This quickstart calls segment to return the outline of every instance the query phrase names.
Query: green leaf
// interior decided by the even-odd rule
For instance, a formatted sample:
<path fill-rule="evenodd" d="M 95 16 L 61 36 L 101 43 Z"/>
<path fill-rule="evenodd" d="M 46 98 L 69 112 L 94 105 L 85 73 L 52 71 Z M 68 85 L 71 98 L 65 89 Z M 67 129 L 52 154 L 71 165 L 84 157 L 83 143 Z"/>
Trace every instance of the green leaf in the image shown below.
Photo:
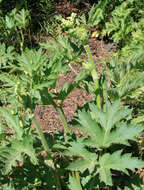
<path fill-rule="evenodd" d="M 3 184 L 0 186 L 0 190 L 15 190 L 13 183 L 8 183 L 10 184 Z"/>
<path fill-rule="evenodd" d="M 11 147 L 5 146 L 7 147 L 0 147 L 0 152 L 1 154 L 0 159 L 3 163 L 3 170 L 4 174 L 8 174 L 12 169 L 13 167 L 17 167 L 18 166 L 18 162 L 23 162 L 23 155 L 27 155 L 32 159 L 33 163 L 37 164 L 37 160 L 34 148 L 32 143 L 33 139 L 32 140 L 31 136 L 27 136 L 29 137 L 24 137 L 23 140 L 13 140 Z"/>
<path fill-rule="evenodd" d="M 2 114 L 7 123 L 9 128 L 13 129 L 15 131 L 18 138 L 21 139 L 23 134 L 23 130 L 20 126 L 19 121 L 17 116 L 12 115 L 9 109 L 4 108 L 0 107 L 0 111 Z"/>
<path fill-rule="evenodd" d="M 98 25 L 104 18 L 105 12 L 105 8 L 108 2 L 104 0 L 105 1 L 99 1 L 98 4 L 94 4 L 88 14 L 88 25 L 93 27 L 94 26 Z"/>
<path fill-rule="evenodd" d="M 97 122 L 91 118 L 91 116 L 89 112 L 81 111 L 83 112 L 79 111 L 78 113 L 78 117 L 77 121 L 83 126 L 81 127 L 76 127 L 78 128 L 85 133 L 91 137 L 90 141 L 89 138 L 86 142 L 92 146 L 93 147 L 97 147 L 97 148 L 101 147 L 103 143 L 104 133 L 103 129 L 99 126 Z"/>
<path fill-rule="evenodd" d="M 94 104 L 90 104 L 90 108 L 92 112 L 92 117 L 93 117 L 98 121 L 99 121 L 102 126 L 106 131 L 110 131 L 114 126 L 117 123 L 122 119 L 129 115 L 131 112 L 131 110 L 129 109 L 127 109 L 123 107 L 121 107 L 119 99 L 118 101 L 116 101 L 112 104 L 107 103 L 106 106 L 106 112 L 104 112 L 98 109 Z"/>
<path fill-rule="evenodd" d="M 110 169 L 121 171 L 127 174 L 128 174 L 127 168 L 133 171 L 135 171 L 136 168 L 139 169 L 143 167 L 144 167 L 144 163 L 140 160 L 134 157 L 131 157 L 131 154 L 127 154 L 121 155 L 121 151 L 122 153 L 121 149 L 120 151 L 117 151 L 112 154 L 107 153 L 102 156 L 99 162 L 100 166 L 100 167 L 97 172 L 98 174 L 99 172 L 101 181 L 105 182 L 107 185 L 111 185 L 112 187 L 112 181 Z"/>
<path fill-rule="evenodd" d="M 69 170 L 74 171 L 78 171 L 83 172 L 88 169 L 90 173 L 92 173 L 97 165 L 98 165 L 97 159 L 97 155 L 89 152 L 89 157 L 85 157 L 84 159 L 74 161 L 66 168 Z"/>
<path fill-rule="evenodd" d="M 142 126 L 128 125 L 125 123 L 120 123 L 117 128 L 117 129 L 112 131 L 105 139 L 105 141 L 104 146 L 108 146 L 107 147 L 111 145 L 112 143 L 121 144 L 129 145 L 128 140 L 132 140 L 135 141 L 137 140 L 136 136 L 142 131 L 143 131 L 143 127 Z"/>
<path fill-rule="evenodd" d="M 33 137 L 31 136 L 25 136 L 23 139 L 23 140 L 20 144 L 17 140 L 13 146 L 11 147 L 18 149 L 18 148 L 21 149 L 21 152 L 28 155 L 33 161 L 33 163 L 35 163 L 36 165 L 37 161 L 37 160 L 34 147 L 33 146 Z"/>
<path fill-rule="evenodd" d="M 33 73 L 37 71 L 37 72 L 42 74 L 43 70 L 43 68 L 45 65 L 47 61 L 47 56 L 43 54 L 42 49 L 37 50 L 39 51 L 33 50 L 26 50 L 28 51 L 21 53 L 23 54 L 17 57 L 19 63 L 19 67 L 17 67 L 20 71 L 25 72 L 23 73 L 30 75 L 31 77 Z"/>
<path fill-rule="evenodd" d="M 14 28 L 15 26 L 14 19 L 6 15 L 5 20 L 5 22 L 6 28 L 10 29 L 10 30 Z"/>
<path fill-rule="evenodd" d="M 17 27 L 25 29 L 28 24 L 30 15 L 29 16 L 29 11 L 24 9 L 20 10 L 22 11 L 18 11 L 20 12 L 16 14 L 15 17 Z"/>
<path fill-rule="evenodd" d="M 127 124 L 127 122 L 120 121 L 123 119 L 127 116 L 129 116 L 131 112 L 131 110 L 124 107 L 120 106 L 120 101 L 117 101 L 112 104 L 107 103 L 106 105 L 105 112 L 99 109 L 96 105 L 92 104 L 89 104 L 91 111 L 92 112 L 88 111 L 86 113 L 83 109 L 83 111 L 78 111 L 78 119 L 75 119 L 81 124 L 79 125 L 74 126 L 79 129 L 84 133 L 85 133 L 90 137 L 86 139 L 85 139 L 83 143 L 88 146 L 93 147 L 100 149 L 104 147 L 108 147 L 112 144 L 120 144 L 129 145 L 127 140 L 132 140 L 136 141 L 136 136 L 143 130 L 143 126 L 138 126 Z"/>
<path fill-rule="evenodd" d="M 139 186 L 132 184 L 132 186 L 130 187 L 125 187 L 124 190 L 143 190 L 144 189 L 144 185 Z"/>
<path fill-rule="evenodd" d="M 103 128 L 104 129 L 105 129 L 106 123 L 106 117 L 105 113 L 101 110 L 94 104 L 89 104 L 91 112 L 91 116 L 96 122 L 100 123 L 100 124 Z"/>
<path fill-rule="evenodd" d="M 80 72 L 76 77 L 74 81 L 77 83 L 80 81 L 84 80 L 88 75 L 89 72 L 85 70 L 84 70 Z"/>
<path fill-rule="evenodd" d="M 10 46 L 7 48 L 6 49 L 6 45 L 4 43 L 0 43 L 0 68 L 4 68 L 9 65 L 11 64 L 9 63 L 12 63 L 15 58 L 15 54 L 16 54 L 14 51 L 14 47 Z"/>
<path fill-rule="evenodd" d="M 93 171 L 98 163 L 97 162 L 97 155 L 95 153 L 91 153 L 86 149 L 84 144 L 83 141 L 80 140 L 76 142 L 71 142 L 70 145 L 71 145 L 65 152 L 64 150 L 64 155 L 71 156 L 75 156 L 80 157 L 80 160 L 73 161 L 67 168 L 68 169 L 74 171 L 80 171 L 82 172 L 86 170 L 87 169 L 91 172 Z"/>
<path fill-rule="evenodd" d="M 1 154 L 0 159 L 3 163 L 3 172 L 4 174 L 8 174 L 12 169 L 12 167 L 16 167 L 17 166 L 17 162 L 23 161 L 22 155 L 21 154 L 21 150 L 19 149 L 15 149 L 8 147 L 4 147 L 6 148 L 1 149 L 3 148 L 0 148 L 0 152 Z"/>
<path fill-rule="evenodd" d="M 46 81 L 44 81 L 39 84 L 34 85 L 33 89 L 35 90 L 39 89 L 40 90 L 44 88 L 45 87 L 50 87 L 51 86 L 55 83 L 56 75 L 54 79 L 52 78 Z"/>
<path fill-rule="evenodd" d="M 12 80 L 10 75 L 6 74 L 1 74 L 0 76 L 0 80 L 3 81 L 4 84 L 2 85 L 9 87 L 14 87 L 16 85 L 16 81 L 15 80 L 14 81 L 15 77 L 13 77 L 13 80 Z M 5 85 L 5 83 L 6 83 L 6 84 Z"/>
<path fill-rule="evenodd" d="M 85 149 L 85 144 L 84 146 L 83 140 L 79 139 L 75 142 L 71 142 L 70 144 L 70 148 L 69 146 L 67 151 L 64 151 L 64 154 L 68 156 L 74 156 L 83 157 L 87 157 L 89 153 L 90 152 Z"/>

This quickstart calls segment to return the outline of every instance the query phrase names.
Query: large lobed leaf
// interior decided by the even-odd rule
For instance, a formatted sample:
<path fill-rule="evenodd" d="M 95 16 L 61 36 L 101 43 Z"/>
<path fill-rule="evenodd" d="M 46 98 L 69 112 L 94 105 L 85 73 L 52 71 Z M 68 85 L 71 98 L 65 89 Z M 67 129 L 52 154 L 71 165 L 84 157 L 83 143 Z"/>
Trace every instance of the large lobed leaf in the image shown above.
<path fill-rule="evenodd" d="M 128 174 L 127 168 L 133 171 L 137 168 L 138 169 L 144 167 L 144 162 L 141 161 L 134 157 L 131 157 L 131 154 L 127 154 L 121 155 L 121 151 L 122 153 L 121 149 L 120 151 L 117 151 L 112 154 L 107 153 L 103 155 L 99 161 L 100 168 L 98 169 L 97 173 L 99 173 L 101 181 L 105 182 L 108 185 L 112 185 L 111 169 L 121 171 L 127 174 Z"/>
<path fill-rule="evenodd" d="M 11 111 L 6 108 L 4 108 L 0 107 L 0 111 L 2 114 L 2 115 L 6 122 L 9 128 L 13 129 L 15 132 L 19 140 L 20 139 L 21 139 L 23 134 L 23 130 L 20 126 L 19 122 L 18 117 L 11 114 L 10 112 Z"/>
<path fill-rule="evenodd" d="M 118 127 L 117 126 L 116 130 L 114 130 L 107 136 L 106 136 L 104 144 L 104 146 L 108 146 L 107 147 L 111 145 L 112 143 L 129 145 L 128 140 L 132 140 L 135 141 L 137 140 L 136 135 L 140 133 L 143 129 L 143 127 L 132 125 L 128 125 L 125 123 L 120 123 Z"/>
<path fill-rule="evenodd" d="M 0 160 L 3 164 L 3 170 L 4 174 L 8 174 L 12 169 L 14 167 L 18 166 L 18 162 L 23 162 L 23 155 L 28 155 L 34 163 L 37 163 L 37 159 L 35 154 L 35 150 L 34 150 L 31 137 L 30 136 L 28 137 L 24 137 L 22 141 L 18 140 L 14 140 L 11 145 L 11 147 L 6 146 L 4 147 L 0 147 Z"/>
<path fill-rule="evenodd" d="M 131 112 L 131 110 L 129 109 L 127 109 L 123 107 L 121 107 L 119 99 L 117 102 L 116 100 L 113 104 L 107 103 L 106 106 L 106 110 L 104 113 L 101 109 L 100 111 L 97 106 L 93 104 L 90 104 L 91 113 L 92 117 L 95 117 L 93 118 L 97 120 L 96 121 L 100 122 L 101 126 L 105 129 L 103 130 L 109 131 L 113 128 L 115 124 L 116 124 L 122 119 L 129 115 Z"/>
<path fill-rule="evenodd" d="M 78 128 L 92 138 L 85 141 L 88 143 L 90 143 L 91 146 L 94 147 L 98 148 L 102 146 L 104 137 L 104 131 L 98 124 L 95 120 L 93 120 L 89 112 L 81 111 L 83 112 L 79 111 L 78 113 L 78 117 L 77 121 L 81 124 L 81 126 L 77 126 L 77 128 Z"/>
<path fill-rule="evenodd" d="M 82 172 L 86 170 L 87 169 L 91 172 L 96 168 L 94 167 L 98 164 L 97 161 L 97 155 L 95 153 L 91 153 L 86 149 L 84 144 L 82 140 L 81 142 L 71 142 L 70 145 L 72 145 L 68 148 L 69 149 L 65 151 L 64 154 L 70 156 L 75 156 L 80 157 L 80 159 L 72 162 L 67 168 L 68 169 L 72 171 L 80 171 Z"/>
<path fill-rule="evenodd" d="M 143 130 L 143 126 L 137 126 L 129 124 L 128 125 L 126 121 L 120 121 L 124 118 L 130 115 L 131 111 L 129 109 L 121 107 L 119 101 L 117 101 L 112 104 L 107 104 L 106 107 L 106 111 L 104 112 L 97 107 L 96 105 L 92 104 L 90 104 L 91 113 L 90 111 L 84 112 L 86 111 L 79 111 L 78 113 L 78 117 L 77 121 L 81 124 L 76 126 L 78 128 L 89 136 L 89 138 L 88 138 L 84 141 L 85 145 L 98 148 L 99 149 L 106 147 L 108 147 L 112 144 L 121 144 L 128 145 L 128 140 L 131 140 L 136 141 L 136 136 Z"/>

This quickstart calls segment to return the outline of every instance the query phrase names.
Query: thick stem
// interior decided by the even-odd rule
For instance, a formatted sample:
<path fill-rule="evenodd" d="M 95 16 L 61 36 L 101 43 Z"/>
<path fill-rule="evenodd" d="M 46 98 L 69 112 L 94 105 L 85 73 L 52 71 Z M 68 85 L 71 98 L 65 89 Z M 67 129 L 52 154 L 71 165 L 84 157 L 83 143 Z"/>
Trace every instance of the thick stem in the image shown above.
<path fill-rule="evenodd" d="M 72 175 L 75 179 L 79 185 L 80 189 L 81 190 L 82 190 L 82 185 L 81 187 L 80 179 L 79 172 L 75 171 L 75 173 L 73 170 Z"/>
<path fill-rule="evenodd" d="M 70 129 L 69 128 L 66 120 L 63 112 L 60 107 L 56 106 L 58 107 L 55 107 L 55 108 L 59 115 L 64 125 L 64 126 L 66 133 L 70 133 Z"/>
<path fill-rule="evenodd" d="M 79 172 L 75 172 L 75 177 L 77 181 L 78 182 L 81 189 L 82 190 L 81 183 L 80 184 L 80 179 Z"/>
<path fill-rule="evenodd" d="M 87 53 L 89 59 L 89 63 L 90 63 L 92 69 L 91 72 L 92 77 L 95 85 L 95 89 L 98 93 L 96 99 L 96 101 L 98 108 L 102 109 L 101 108 L 101 104 L 99 90 L 99 84 L 98 77 L 97 73 L 95 69 L 95 66 L 92 56 L 90 49 L 88 45 L 84 46 L 84 47 Z"/>
<path fill-rule="evenodd" d="M 51 96 L 51 95 L 48 94 L 48 97 L 50 101 L 58 113 L 64 125 L 65 131 L 67 134 L 70 133 L 70 129 L 69 128 L 65 117 L 63 112 L 62 108 L 57 105 L 53 100 Z"/>
<path fill-rule="evenodd" d="M 45 150 L 47 153 L 49 159 L 52 159 L 51 155 L 51 151 L 46 140 L 42 131 L 40 128 L 40 127 L 36 119 L 34 117 L 33 121 L 35 125 L 35 127 L 39 134 L 41 138 L 41 141 Z"/>
<path fill-rule="evenodd" d="M 56 172 L 57 171 L 53 171 L 55 181 L 56 185 L 56 190 L 61 190 L 61 184 L 58 176 Z"/>
<path fill-rule="evenodd" d="M 36 119 L 34 117 L 33 121 L 38 132 L 41 138 L 41 141 L 45 150 L 47 153 L 48 159 L 52 160 L 51 153 L 51 151 L 46 140 L 42 131 L 40 128 L 40 127 Z M 53 172 L 54 177 L 56 186 L 56 190 L 61 190 L 61 184 L 59 178 L 58 174 L 57 176 L 56 168 L 52 167 L 50 167 L 52 172 Z"/>

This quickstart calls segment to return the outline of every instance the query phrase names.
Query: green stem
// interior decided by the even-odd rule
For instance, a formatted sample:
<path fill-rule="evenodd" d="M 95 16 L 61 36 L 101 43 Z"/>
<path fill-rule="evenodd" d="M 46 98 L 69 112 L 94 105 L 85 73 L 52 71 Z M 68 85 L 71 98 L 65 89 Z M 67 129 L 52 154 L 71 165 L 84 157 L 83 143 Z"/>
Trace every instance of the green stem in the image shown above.
<path fill-rule="evenodd" d="M 47 153 L 48 159 L 52 160 L 51 151 L 46 140 L 42 131 L 40 128 L 40 127 L 36 119 L 34 117 L 33 121 L 38 132 L 41 138 L 41 141 L 45 150 Z M 61 184 L 58 176 L 56 170 L 56 168 L 52 167 L 50 167 L 53 173 L 55 181 L 56 187 L 57 190 L 61 190 Z"/>
<path fill-rule="evenodd" d="M 24 0 L 24 5 L 26 10 L 28 10 L 27 2 L 28 1 Z"/>
<path fill-rule="evenodd" d="M 79 185 L 80 189 L 82 190 L 82 185 L 81 187 L 80 179 L 79 172 L 75 171 L 75 173 L 73 170 L 72 175 L 76 180 Z"/>
<path fill-rule="evenodd" d="M 48 97 L 51 103 L 54 107 L 58 113 L 63 123 L 65 130 L 66 134 L 70 133 L 70 129 L 69 128 L 65 117 L 63 112 L 62 108 L 57 105 L 53 100 L 50 94 L 48 94 Z"/>
<path fill-rule="evenodd" d="M 20 36 L 21 34 L 21 39 L 20 46 L 21 52 L 23 52 L 24 42 L 24 37 L 22 29 L 21 28 Z"/>
<path fill-rule="evenodd" d="M 56 189 L 59 190 L 61 190 L 61 184 L 58 176 L 56 172 L 57 171 L 53 171 L 54 176 L 56 185 Z"/>
<path fill-rule="evenodd" d="M 29 27 L 28 31 L 28 35 L 30 43 L 31 49 L 32 47 L 32 39 L 30 29 Z"/>
<path fill-rule="evenodd" d="M 63 112 L 61 108 L 57 106 L 56 108 L 55 106 L 55 108 L 59 115 L 64 125 L 65 130 L 67 134 L 70 133 L 70 129 L 69 128 L 66 120 Z"/>
<path fill-rule="evenodd" d="M 81 189 L 82 190 L 81 183 L 80 184 L 80 179 L 79 172 L 75 172 L 75 177 L 77 181 L 78 182 Z"/>
<path fill-rule="evenodd" d="M 46 140 L 42 131 L 40 128 L 40 127 L 36 119 L 34 118 L 33 117 L 33 121 L 35 125 L 35 127 L 39 134 L 41 138 L 41 141 L 45 150 L 47 153 L 49 159 L 52 159 L 51 155 L 51 151 Z"/>
<path fill-rule="evenodd" d="M 98 91 L 98 94 L 96 98 L 96 101 L 98 108 L 102 109 L 101 108 L 101 104 L 99 90 L 99 84 L 98 77 L 97 73 L 95 69 L 95 65 L 93 59 L 89 46 L 90 45 L 85 45 L 84 47 L 87 53 L 89 60 L 89 62 L 91 66 L 90 67 L 92 68 L 91 73 L 95 86 L 96 91 Z"/>

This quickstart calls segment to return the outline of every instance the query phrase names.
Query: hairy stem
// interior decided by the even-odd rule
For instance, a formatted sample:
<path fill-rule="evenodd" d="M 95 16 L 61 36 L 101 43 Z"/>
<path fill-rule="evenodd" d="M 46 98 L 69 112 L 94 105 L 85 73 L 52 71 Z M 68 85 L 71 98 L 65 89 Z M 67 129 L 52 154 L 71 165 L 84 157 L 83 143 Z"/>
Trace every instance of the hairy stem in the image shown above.
<path fill-rule="evenodd" d="M 46 140 L 44 135 L 41 129 L 40 128 L 40 127 L 35 117 L 33 120 L 33 121 L 35 125 L 35 127 L 39 134 L 41 138 L 41 141 L 46 152 L 47 152 L 48 158 L 52 159 L 51 155 L 51 151 Z"/>
<path fill-rule="evenodd" d="M 95 66 L 92 56 L 89 46 L 90 45 L 88 45 L 84 46 L 84 47 L 87 53 L 89 60 L 90 65 L 92 69 L 91 72 L 92 77 L 95 85 L 95 89 L 98 93 L 96 99 L 96 101 L 98 108 L 102 109 L 101 108 L 101 104 L 99 90 L 99 84 L 98 77 L 97 73 L 95 69 Z"/>
<path fill-rule="evenodd" d="M 57 106 L 57 107 L 54 108 L 57 110 L 57 111 L 64 125 L 64 126 L 66 133 L 70 133 L 70 129 L 69 128 L 66 120 L 63 112 L 61 108 Z"/>
<path fill-rule="evenodd" d="M 48 94 L 48 97 L 51 103 L 54 107 L 58 113 L 63 123 L 65 130 L 66 134 L 70 133 L 70 129 L 69 128 L 65 117 L 63 112 L 62 108 L 57 105 L 53 100 L 50 94 Z"/>
<path fill-rule="evenodd" d="M 42 131 L 40 128 L 40 127 L 36 119 L 34 117 L 33 121 L 35 125 L 36 129 L 38 132 L 41 138 L 41 141 L 46 152 L 48 157 L 48 159 L 52 160 L 51 151 L 46 140 Z M 61 184 L 59 178 L 58 174 L 57 176 L 56 168 L 52 167 L 50 167 L 52 172 L 53 172 L 54 177 L 56 186 L 56 190 L 61 190 Z"/>

